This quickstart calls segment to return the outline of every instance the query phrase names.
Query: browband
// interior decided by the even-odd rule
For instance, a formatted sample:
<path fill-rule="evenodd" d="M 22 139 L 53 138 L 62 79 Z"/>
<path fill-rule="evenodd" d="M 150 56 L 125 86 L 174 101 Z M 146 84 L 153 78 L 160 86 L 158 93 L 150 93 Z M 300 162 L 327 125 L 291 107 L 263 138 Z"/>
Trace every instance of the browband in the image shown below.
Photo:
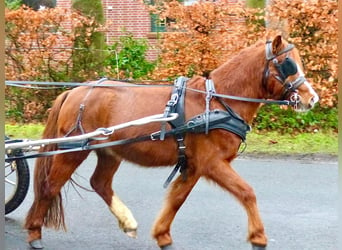
<path fill-rule="evenodd" d="M 267 41 L 266 44 L 266 59 L 268 60 L 272 60 L 278 56 L 287 52 L 293 49 L 294 47 L 294 45 L 292 44 L 288 44 L 286 48 L 285 48 L 277 54 L 275 56 L 272 51 L 272 41 Z"/>

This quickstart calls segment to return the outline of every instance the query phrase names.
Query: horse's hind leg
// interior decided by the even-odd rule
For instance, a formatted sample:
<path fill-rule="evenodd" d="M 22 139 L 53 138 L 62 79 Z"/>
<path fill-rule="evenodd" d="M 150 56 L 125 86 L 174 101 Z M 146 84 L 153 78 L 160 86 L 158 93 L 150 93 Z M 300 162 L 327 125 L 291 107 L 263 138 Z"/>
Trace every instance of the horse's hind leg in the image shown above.
<path fill-rule="evenodd" d="M 109 149 L 102 149 L 96 151 L 98 158 L 98 162 L 95 170 L 92 176 L 90 181 L 93 188 L 103 199 L 106 203 L 112 212 L 118 220 L 119 226 L 128 236 L 132 237 L 136 237 L 137 223 L 133 216 L 131 212 L 126 206 L 113 191 L 112 186 L 112 182 L 113 176 L 117 170 L 121 162 L 121 160 Z"/>
<path fill-rule="evenodd" d="M 152 232 L 152 236 L 156 239 L 157 243 L 160 247 L 165 247 L 172 244 L 172 240 L 171 236 L 170 231 L 171 224 L 177 212 L 184 202 L 190 193 L 192 189 L 197 182 L 199 178 L 190 168 L 187 172 L 187 178 L 185 182 L 182 176 L 180 176 L 172 183 L 162 209 L 153 227 Z"/>
<path fill-rule="evenodd" d="M 87 156 L 90 153 L 85 151 L 77 154 L 78 155 L 64 154 L 57 155 L 52 158 L 43 158 L 37 159 L 35 170 L 35 177 L 34 181 L 35 195 L 34 201 L 30 209 L 26 218 L 25 227 L 28 231 L 28 236 L 27 240 L 33 248 L 42 248 L 41 240 L 41 231 L 43 224 L 48 227 L 52 227 L 56 229 L 63 228 L 65 229 L 64 215 L 60 191 L 63 185 L 68 181 L 75 170 Z"/>
<path fill-rule="evenodd" d="M 267 244 L 267 239 L 264 230 L 263 224 L 260 217 L 257 206 L 255 193 L 251 187 L 231 168 L 230 164 L 226 161 L 219 161 L 214 165 L 210 166 L 205 176 L 212 180 L 231 193 L 239 200 L 244 207 L 247 213 L 248 219 L 248 235 L 247 240 L 251 242 L 253 246 L 253 249 L 266 249 L 264 248 Z"/>

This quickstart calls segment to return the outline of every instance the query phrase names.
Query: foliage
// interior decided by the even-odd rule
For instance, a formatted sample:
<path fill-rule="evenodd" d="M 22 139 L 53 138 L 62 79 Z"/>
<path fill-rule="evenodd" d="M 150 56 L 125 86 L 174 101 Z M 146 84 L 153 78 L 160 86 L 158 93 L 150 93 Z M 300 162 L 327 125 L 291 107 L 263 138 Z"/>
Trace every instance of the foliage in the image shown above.
<path fill-rule="evenodd" d="M 327 130 L 331 130 L 331 129 L 337 133 L 338 127 L 338 121 L 337 108 L 326 107 L 316 106 L 313 110 L 306 113 L 298 113 L 292 110 L 288 109 L 282 109 L 281 107 L 274 105 L 265 105 L 258 111 L 258 116 L 254 119 L 252 127 L 259 131 L 268 131 L 275 130 L 281 133 L 291 133 L 310 132 L 314 132 L 320 130 L 324 131 Z"/>
<path fill-rule="evenodd" d="M 90 18 L 94 17 L 97 23 L 104 24 L 105 20 L 105 19 L 103 11 L 102 1 L 100 0 L 72 0 L 72 8 L 80 12 L 85 16 L 89 17 Z"/>
<path fill-rule="evenodd" d="M 23 1 L 21 0 L 5 0 L 5 4 L 6 8 L 13 10 L 18 9 L 23 3 Z"/>
<path fill-rule="evenodd" d="M 81 35 L 78 31 L 78 28 L 91 26 L 95 23 L 93 19 L 85 17 L 74 11 L 61 8 L 57 8 L 35 11 L 29 8 L 23 6 L 17 10 L 5 10 L 5 28 L 6 40 L 5 75 L 7 80 L 28 80 L 63 81 L 70 80 L 70 70 L 72 67 L 71 57 L 75 39 Z M 84 39 L 89 40 L 92 33 L 93 29 L 89 29 Z"/>
<path fill-rule="evenodd" d="M 307 72 L 307 75 L 313 83 L 313 87 L 317 90 L 321 98 L 321 104 L 325 106 L 336 106 L 337 102 L 338 83 L 337 78 L 338 55 L 337 48 L 338 38 L 337 31 L 338 11 L 337 0 L 322 1 L 314 0 L 307 1 L 297 0 L 286 1 L 278 0 L 272 0 L 269 13 L 269 18 L 273 26 L 284 30 L 289 35 L 288 40 L 296 45 L 301 52 L 301 56 Z"/>
<path fill-rule="evenodd" d="M 153 8 L 152 10 L 161 16 L 159 17 L 175 21 L 169 23 L 168 32 L 163 36 L 161 50 L 160 61 L 154 73 L 155 78 L 173 77 L 179 75 L 191 76 L 195 74 L 204 74 L 214 69 L 227 60 L 227 57 L 259 39 L 259 33 L 255 32 L 257 28 L 263 30 L 263 27 L 257 27 L 256 21 L 261 17 L 257 15 L 261 11 L 257 9 L 252 9 L 248 12 L 239 3 L 233 4 L 226 0 L 217 2 L 203 1 L 189 6 L 185 6 L 177 1 L 171 1 Z M 246 25 L 245 18 L 250 21 Z"/>
<path fill-rule="evenodd" d="M 310 0 L 306 1 L 300 0 L 287 1 L 279 0 L 273 0 L 267 10 L 250 8 L 230 0 L 220 1 L 201 1 L 190 6 L 185 6 L 176 1 L 159 1 L 159 5 L 149 9 L 154 13 L 156 13 L 162 18 L 174 21 L 168 24 L 168 32 L 162 38 L 160 61 L 153 75 L 156 79 L 165 78 L 173 78 L 180 75 L 191 76 L 195 74 L 204 75 L 217 67 L 243 48 L 272 34 L 281 32 L 290 42 L 294 43 L 301 53 L 308 79 L 313 82 L 313 86 L 319 93 L 322 105 L 330 107 L 336 106 L 337 100 L 337 0 L 324 1 Z M 266 17 L 263 13 L 269 13 Z M 264 27 L 267 22 L 268 28 Z"/>
<path fill-rule="evenodd" d="M 5 57 L 5 74 L 6 80 L 25 80 L 48 81 L 69 81 L 73 80 L 72 75 L 73 64 L 71 59 L 73 54 L 73 49 L 76 38 L 80 36 L 79 30 L 83 27 L 87 27 L 88 33 L 82 34 L 85 41 L 88 41 L 94 29 L 93 26 L 99 27 L 93 19 L 83 16 L 75 11 L 57 8 L 35 11 L 29 8 L 23 6 L 16 10 L 5 10 L 5 40 L 6 44 Z M 11 87 L 6 87 L 5 92 L 6 96 L 5 107 L 7 118 L 22 122 L 36 120 L 41 120 L 45 115 L 46 110 L 51 106 L 51 102 L 61 90 L 41 90 L 19 89 Z M 93 71 L 79 71 L 77 76 L 86 79 L 94 76 Z"/>
<path fill-rule="evenodd" d="M 103 63 L 106 56 L 105 50 L 106 46 L 104 33 L 102 32 L 100 24 L 104 24 L 104 15 L 101 0 L 73 0 L 72 7 L 77 11 L 91 20 L 90 22 L 76 28 L 79 35 L 75 37 L 74 44 L 75 49 L 72 54 L 72 62 L 73 66 L 72 71 L 72 78 L 76 81 L 82 81 L 86 77 L 90 80 L 98 77 L 98 73 L 102 74 L 104 70 Z"/>
<path fill-rule="evenodd" d="M 110 72 L 108 72 L 109 74 L 120 79 L 126 78 L 127 79 L 138 79 L 147 76 L 153 69 L 155 64 L 152 62 L 146 60 L 146 53 L 148 49 L 148 45 L 146 39 L 135 39 L 132 34 L 127 34 L 127 35 L 120 37 L 119 41 L 110 46 L 108 50 L 112 51 L 111 55 L 107 57 L 105 63 L 109 68 Z"/>
<path fill-rule="evenodd" d="M 248 7 L 257 8 L 264 8 L 266 3 L 265 4 L 266 0 L 246 0 L 246 4 Z"/>
<path fill-rule="evenodd" d="M 288 41 L 294 43 L 301 53 L 307 76 L 319 93 L 322 106 L 304 115 L 299 115 L 290 111 L 278 110 L 275 106 L 270 110 L 264 111 L 268 106 L 263 107 L 253 126 L 261 130 L 279 129 L 285 133 L 291 127 L 295 131 L 311 131 L 330 127 L 337 129 L 336 121 L 337 117 L 335 106 L 337 102 L 337 1 L 297 0 L 288 1 L 274 0 L 267 10 L 247 8 L 233 0 L 209 1 L 201 1 L 190 6 L 184 6 L 173 0 L 164 1 L 158 0 L 150 10 L 162 18 L 168 20 L 168 31 L 163 35 L 160 59 L 152 77 L 157 79 L 174 77 L 180 75 L 206 74 L 243 48 L 265 37 L 274 30 L 281 31 Z M 102 58 L 103 47 L 97 45 L 95 33 L 103 31 L 101 17 L 85 16 L 76 11 L 59 8 L 37 11 L 22 7 L 16 10 L 5 10 L 6 53 L 5 58 L 5 68 L 6 80 L 70 81 L 77 80 L 94 79 L 104 70 L 95 59 Z M 43 119 L 51 102 L 61 90 L 31 90 L 6 87 L 6 114 L 8 118 L 24 122 Z M 145 49 L 142 41 L 135 41 L 127 36 L 110 48 L 120 51 L 118 55 L 120 76 L 132 78 L 140 78 L 150 71 L 150 66 L 144 57 Z M 111 73 L 116 75 L 116 63 L 111 53 L 107 62 L 111 69 Z M 6 0 L 6 4 L 15 2 L 17 0 Z M 79 58 L 78 64 L 75 58 Z"/>
<path fill-rule="evenodd" d="M 45 90 L 29 89 L 25 89 L 13 87 L 5 87 L 5 116 L 7 121 L 24 122 L 43 121 L 47 116 L 47 112 L 51 106 L 51 104 L 55 97 L 63 91 L 63 89 L 53 89 Z"/>

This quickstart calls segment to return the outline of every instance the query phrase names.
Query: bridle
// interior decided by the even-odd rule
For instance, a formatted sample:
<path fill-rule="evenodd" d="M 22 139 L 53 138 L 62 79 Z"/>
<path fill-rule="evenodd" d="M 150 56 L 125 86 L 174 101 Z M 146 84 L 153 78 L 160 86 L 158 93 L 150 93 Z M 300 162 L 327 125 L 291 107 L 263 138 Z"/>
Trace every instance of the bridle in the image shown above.
<path fill-rule="evenodd" d="M 271 74 L 283 85 L 283 91 L 281 95 L 281 99 L 285 100 L 290 97 L 290 101 L 294 103 L 299 103 L 301 98 L 297 90 L 306 80 L 306 79 L 303 75 L 299 75 L 294 81 L 286 81 L 288 77 L 297 73 L 298 71 L 297 64 L 287 54 L 285 60 L 281 63 L 278 62 L 277 57 L 283 54 L 287 53 L 294 48 L 294 44 L 288 44 L 287 47 L 282 50 L 276 54 L 273 54 L 272 49 L 272 41 L 267 41 L 266 44 L 265 54 L 266 56 L 266 64 L 264 70 L 262 81 L 263 86 L 265 90 L 268 90 L 267 82 L 269 78 L 270 74 L 269 65 L 271 61 L 277 70 L 278 75 Z"/>

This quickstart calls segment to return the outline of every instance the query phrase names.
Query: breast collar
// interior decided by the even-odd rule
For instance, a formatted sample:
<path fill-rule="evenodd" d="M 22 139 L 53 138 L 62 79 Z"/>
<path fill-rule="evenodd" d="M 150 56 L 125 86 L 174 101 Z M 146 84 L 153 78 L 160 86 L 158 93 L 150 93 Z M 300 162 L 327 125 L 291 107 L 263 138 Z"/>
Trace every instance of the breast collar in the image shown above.
<path fill-rule="evenodd" d="M 206 87 L 206 95 L 205 99 L 206 103 L 206 107 L 204 112 L 193 117 L 186 121 L 185 120 L 185 111 L 186 82 L 190 79 L 183 77 L 179 77 L 175 82 L 171 96 L 171 97 L 166 106 L 164 113 L 166 116 L 170 113 L 178 113 L 179 117 L 175 120 L 170 122 L 172 129 L 168 131 L 162 129 L 161 131 L 154 134 L 155 139 L 163 139 L 167 135 L 173 134 L 177 135 L 181 134 L 185 136 L 186 133 L 207 133 L 211 130 L 218 129 L 223 129 L 238 135 L 242 141 L 246 141 L 246 135 L 251 129 L 249 125 L 226 103 L 220 97 L 212 97 L 215 92 L 214 81 L 208 78 L 205 83 Z M 217 99 L 224 108 L 226 110 L 210 110 L 210 103 L 213 98 Z"/>

